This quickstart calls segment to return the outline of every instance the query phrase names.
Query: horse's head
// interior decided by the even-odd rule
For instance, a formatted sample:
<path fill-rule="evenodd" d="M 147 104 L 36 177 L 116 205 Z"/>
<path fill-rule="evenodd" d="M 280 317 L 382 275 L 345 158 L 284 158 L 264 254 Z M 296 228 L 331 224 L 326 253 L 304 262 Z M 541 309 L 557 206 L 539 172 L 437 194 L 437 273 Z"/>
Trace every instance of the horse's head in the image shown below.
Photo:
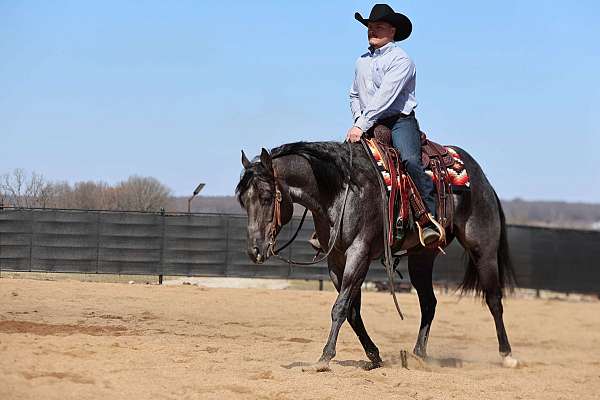
<path fill-rule="evenodd" d="M 293 212 L 293 206 L 287 189 L 275 173 L 271 156 L 267 150 L 263 148 L 260 156 L 250 162 L 242 150 L 242 163 L 244 167 L 240 181 L 236 188 L 236 194 L 241 205 L 246 211 L 248 216 L 247 237 L 247 252 L 254 263 L 261 263 L 268 259 L 274 249 L 275 238 L 282 226 L 290 220 Z"/>

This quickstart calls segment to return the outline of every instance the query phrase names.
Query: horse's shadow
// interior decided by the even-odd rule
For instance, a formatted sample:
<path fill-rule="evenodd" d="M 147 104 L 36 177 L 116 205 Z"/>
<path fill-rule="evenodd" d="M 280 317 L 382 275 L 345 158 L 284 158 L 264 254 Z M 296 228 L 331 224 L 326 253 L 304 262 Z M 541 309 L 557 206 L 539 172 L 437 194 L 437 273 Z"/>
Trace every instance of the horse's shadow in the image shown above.
<path fill-rule="evenodd" d="M 332 360 L 331 363 L 337 365 L 344 367 L 353 367 L 359 369 L 365 370 L 369 370 L 373 369 L 373 365 L 370 361 L 362 360 Z M 281 365 L 281 367 L 286 369 L 301 368 L 310 367 L 314 365 L 314 363 L 302 362 L 293 362 L 287 365 Z"/>
<path fill-rule="evenodd" d="M 415 355 L 411 352 L 406 352 L 407 358 L 406 363 L 408 369 L 424 369 L 428 370 L 433 367 L 452 368 L 463 368 L 464 359 L 453 357 L 438 358 L 429 356 L 424 358 Z M 388 354 L 384 359 L 384 366 L 396 366 L 403 365 L 401 354 Z"/>
<path fill-rule="evenodd" d="M 462 368 L 463 366 L 463 360 L 458 358 L 452 357 L 448 357 L 446 358 L 427 358 L 425 361 L 428 363 L 438 366 L 448 368 Z"/>
<path fill-rule="evenodd" d="M 313 365 L 312 363 L 304 362 L 293 362 L 287 365 L 281 365 L 282 368 L 289 369 L 307 367 Z"/>
<path fill-rule="evenodd" d="M 430 369 L 431 367 L 454 368 L 462 368 L 464 362 L 462 359 L 454 357 L 439 358 L 429 357 L 423 359 L 414 355 L 409 352 L 407 369 Z M 372 365 L 371 362 L 364 360 L 332 360 L 330 363 L 344 367 L 353 367 L 357 369 L 366 370 L 372 369 Z M 400 355 L 394 354 L 384 358 L 383 366 L 391 367 L 402 366 L 402 361 Z M 281 365 L 282 368 L 289 369 L 309 367 L 315 363 L 297 361 L 286 365 Z"/>
<path fill-rule="evenodd" d="M 334 360 L 331 362 L 344 367 L 354 367 L 358 369 L 366 370 L 370 370 L 373 369 L 372 364 L 371 362 L 364 360 Z"/>

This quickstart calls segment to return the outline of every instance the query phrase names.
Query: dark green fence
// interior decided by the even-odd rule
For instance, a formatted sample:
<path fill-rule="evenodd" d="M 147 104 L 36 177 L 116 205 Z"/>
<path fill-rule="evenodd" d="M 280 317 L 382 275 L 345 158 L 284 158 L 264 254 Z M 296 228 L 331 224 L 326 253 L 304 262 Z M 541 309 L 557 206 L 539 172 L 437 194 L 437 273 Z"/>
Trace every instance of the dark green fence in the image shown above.
<path fill-rule="evenodd" d="M 201 276 L 285 278 L 289 279 L 328 279 L 326 263 L 311 266 L 291 266 L 273 259 L 262 265 L 253 265 L 246 253 L 246 217 L 241 215 L 197 214 L 172 214 L 34 209 L 2 209 L 0 213 L 0 271 L 23 271 Z M 515 226 L 510 226 L 508 232 L 509 242 L 520 287 L 586 293 L 600 293 L 600 232 L 549 229 Z M 455 284 L 461 281 L 464 273 L 463 250 L 454 242 L 447 250 L 447 255 L 438 257 L 434 271 L 434 280 L 441 283 Z M 311 260 L 315 253 L 306 241 L 313 229 L 311 218 L 307 218 L 296 242 L 285 250 L 283 255 L 299 260 Z M 387 281 L 386 274 L 380 262 L 376 259 L 371 265 L 368 281 Z M 283 243 L 295 230 L 300 220 L 294 219 L 279 235 Z M 399 267 L 406 277 L 406 261 Z"/>

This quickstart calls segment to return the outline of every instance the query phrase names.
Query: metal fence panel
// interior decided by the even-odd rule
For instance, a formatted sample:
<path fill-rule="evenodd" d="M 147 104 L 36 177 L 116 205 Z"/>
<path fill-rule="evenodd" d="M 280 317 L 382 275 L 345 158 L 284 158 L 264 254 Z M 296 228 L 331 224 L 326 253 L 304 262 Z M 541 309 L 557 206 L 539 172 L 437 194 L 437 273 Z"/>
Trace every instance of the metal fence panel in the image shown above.
<path fill-rule="evenodd" d="M 97 245 L 95 231 L 96 222 L 95 215 L 90 213 L 76 213 L 52 210 L 44 213 L 32 212 L 33 229 L 31 271 L 60 272 L 80 272 L 89 273 L 96 272 L 97 263 L 96 256 Z"/>
<path fill-rule="evenodd" d="M 199 216 L 189 215 L 181 215 L 177 216 L 165 216 L 163 267 L 162 270 L 164 275 L 182 275 L 191 276 L 195 275 L 212 276 L 225 276 L 227 261 L 227 217 L 220 215 L 203 215 Z"/>
<path fill-rule="evenodd" d="M 32 223 L 32 219 L 33 211 L 28 210 L 24 210 L 20 212 L 14 212 L 8 211 L 0 212 L 0 268 L 15 271 L 29 271 L 31 259 L 31 245 L 33 228 Z"/>
<path fill-rule="evenodd" d="M 600 232 L 569 230 L 560 230 L 526 227 L 512 227 L 508 233 L 521 241 L 512 240 L 515 268 L 520 279 L 519 284 L 524 287 L 553 290 L 567 292 L 577 292 L 600 293 Z"/>
<path fill-rule="evenodd" d="M 98 272 L 121 274 L 158 274 L 162 247 L 162 219 L 160 215 L 154 214 L 130 213 L 101 213 L 99 223 L 98 266 Z"/>

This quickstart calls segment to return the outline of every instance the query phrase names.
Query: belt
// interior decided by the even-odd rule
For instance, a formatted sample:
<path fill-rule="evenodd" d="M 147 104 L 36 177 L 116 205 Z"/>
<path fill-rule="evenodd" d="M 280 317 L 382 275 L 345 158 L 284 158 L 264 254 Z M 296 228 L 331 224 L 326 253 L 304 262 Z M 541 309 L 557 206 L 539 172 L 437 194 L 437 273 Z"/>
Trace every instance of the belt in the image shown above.
<path fill-rule="evenodd" d="M 384 125 L 388 127 L 390 129 L 392 129 L 394 125 L 399 119 L 403 119 L 413 117 L 415 116 L 415 113 L 413 109 L 410 114 L 405 114 L 401 113 L 386 117 L 379 120 L 374 124 L 374 126 L 379 125 Z"/>
<path fill-rule="evenodd" d="M 399 119 L 409 118 L 410 117 L 415 117 L 415 113 L 413 109 L 409 114 L 400 113 L 389 116 L 377 121 L 376 124 L 385 124 L 389 122 L 394 121 L 394 122 Z"/>

